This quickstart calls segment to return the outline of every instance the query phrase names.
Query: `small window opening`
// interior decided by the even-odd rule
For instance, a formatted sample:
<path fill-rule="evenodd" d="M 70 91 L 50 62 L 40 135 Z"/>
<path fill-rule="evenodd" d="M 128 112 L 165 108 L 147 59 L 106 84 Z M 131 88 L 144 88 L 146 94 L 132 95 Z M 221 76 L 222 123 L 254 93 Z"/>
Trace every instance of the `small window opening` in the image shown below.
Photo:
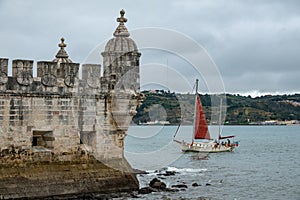
<path fill-rule="evenodd" d="M 49 149 L 53 148 L 53 142 L 55 139 L 52 131 L 33 131 L 32 140 L 32 147 L 43 147 Z"/>
<path fill-rule="evenodd" d="M 111 77 L 111 79 L 116 80 L 116 74 L 112 74 Z"/>

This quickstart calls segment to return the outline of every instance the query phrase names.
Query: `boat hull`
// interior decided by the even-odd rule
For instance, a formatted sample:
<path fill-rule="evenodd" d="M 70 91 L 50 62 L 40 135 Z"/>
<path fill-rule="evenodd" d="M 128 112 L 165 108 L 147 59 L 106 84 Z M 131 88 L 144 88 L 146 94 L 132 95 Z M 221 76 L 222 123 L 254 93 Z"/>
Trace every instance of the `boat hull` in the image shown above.
<path fill-rule="evenodd" d="M 211 153 L 229 152 L 230 152 L 234 150 L 234 146 L 216 145 L 216 143 L 196 143 L 192 144 L 192 145 L 188 143 L 183 142 L 180 144 L 182 152 L 194 152 Z"/>

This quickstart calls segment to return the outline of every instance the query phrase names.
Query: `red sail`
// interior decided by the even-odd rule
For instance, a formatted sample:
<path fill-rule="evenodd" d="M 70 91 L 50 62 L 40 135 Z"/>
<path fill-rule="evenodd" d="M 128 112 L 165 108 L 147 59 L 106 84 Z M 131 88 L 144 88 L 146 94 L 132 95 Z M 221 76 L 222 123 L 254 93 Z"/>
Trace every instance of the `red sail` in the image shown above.
<path fill-rule="evenodd" d="M 194 138 L 197 139 L 211 139 L 207 124 L 206 119 L 200 98 L 198 94 L 196 96 L 195 116 L 194 133 Z"/>

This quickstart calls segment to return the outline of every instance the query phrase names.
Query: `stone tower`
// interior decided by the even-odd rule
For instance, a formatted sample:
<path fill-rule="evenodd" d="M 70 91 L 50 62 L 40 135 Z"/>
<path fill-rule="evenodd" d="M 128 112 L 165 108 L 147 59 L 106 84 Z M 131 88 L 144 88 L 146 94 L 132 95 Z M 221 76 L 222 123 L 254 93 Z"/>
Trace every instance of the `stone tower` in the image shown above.
<path fill-rule="evenodd" d="M 102 52 L 103 60 L 104 73 L 104 77 L 109 83 L 108 88 L 110 91 L 115 89 L 116 86 L 121 88 L 117 88 L 117 89 L 135 92 L 139 90 L 139 59 L 141 55 L 138 51 L 137 46 L 133 40 L 129 37 L 130 35 L 124 23 L 128 20 L 124 17 L 125 11 L 121 9 L 120 13 L 121 17 L 117 18 L 117 22 L 120 22 L 114 33 L 114 38 L 110 39 L 106 44 L 104 52 Z"/>
<path fill-rule="evenodd" d="M 108 112 L 103 114 L 105 115 L 103 127 L 109 127 L 109 129 L 104 129 L 102 133 L 96 138 L 101 138 L 101 141 L 106 140 L 110 140 L 109 144 L 114 143 L 114 145 L 106 146 L 101 143 L 97 147 L 98 155 L 100 155 L 100 160 L 104 159 L 106 163 L 107 158 L 112 159 L 112 158 L 123 159 L 124 153 L 124 148 L 123 144 L 125 136 L 132 119 L 136 112 L 136 106 L 141 102 L 140 91 L 139 62 L 140 55 L 142 54 L 138 52 L 137 46 L 133 40 L 129 37 L 130 35 L 125 25 L 128 20 L 124 17 L 125 11 L 121 9 L 120 13 L 120 17 L 116 19 L 119 24 L 113 35 L 114 37 L 108 41 L 103 52 L 101 54 L 103 57 L 103 76 L 101 80 L 101 90 L 106 92 L 105 100 L 104 104 L 105 108 Z M 111 153 L 115 151 L 115 155 Z"/>
<path fill-rule="evenodd" d="M 37 77 L 33 77 L 33 60 L 22 60 L 18 59 L 12 61 L 12 76 L 8 76 L 8 59 L 0 57 L 0 189 L 0 198 L 40 197 L 66 194 L 129 190 L 138 188 L 137 180 L 124 156 L 124 139 L 133 116 L 136 112 L 136 108 L 142 100 L 139 89 L 139 62 L 140 54 L 134 41 L 129 38 L 129 33 L 124 24 L 128 20 L 124 17 L 125 11 L 121 9 L 120 16 L 117 20 L 119 24 L 112 39 L 108 41 L 102 54 L 103 58 L 103 77 L 100 73 L 102 65 L 96 64 L 82 64 L 82 79 L 79 78 L 79 63 L 73 63 L 65 49 L 66 45 L 63 37 L 59 46 L 60 48 L 53 61 L 37 61 Z M 43 187 L 31 187 L 34 185 L 43 185 Z"/>

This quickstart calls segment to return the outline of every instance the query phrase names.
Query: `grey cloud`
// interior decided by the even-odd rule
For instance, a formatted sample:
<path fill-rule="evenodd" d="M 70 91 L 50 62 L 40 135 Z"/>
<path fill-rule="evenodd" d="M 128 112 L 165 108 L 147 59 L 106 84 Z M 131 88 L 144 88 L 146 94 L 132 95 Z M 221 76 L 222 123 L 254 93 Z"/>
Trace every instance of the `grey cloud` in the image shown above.
<path fill-rule="evenodd" d="M 39 60 L 52 60 L 57 52 L 60 37 L 65 37 L 68 45 L 67 50 L 73 61 L 81 62 L 96 45 L 111 37 L 117 25 L 116 18 L 120 9 L 124 8 L 128 19 L 127 28 L 132 29 L 146 27 L 159 27 L 173 29 L 189 36 L 205 47 L 219 68 L 228 92 L 245 92 L 253 90 L 258 90 L 263 92 L 292 91 L 300 91 L 300 82 L 298 81 L 300 73 L 300 2 L 296 0 L 289 0 L 283 1 L 277 0 L 253 1 L 221 0 L 214 1 L 206 0 L 199 1 L 195 0 L 139 1 L 135 0 L 113 2 L 96 0 L 83 2 L 78 0 L 68 1 L 40 1 L 36 0 L 18 1 L 10 1 L 0 0 L 0 21 L 1 25 L 0 38 L 0 57 L 9 57 L 10 59 L 25 58 Z M 192 56 L 197 56 L 196 52 L 178 41 L 174 41 L 173 46 Z M 187 64 L 170 57 L 169 63 L 178 62 L 179 67 Z M 192 71 L 186 71 L 187 78 L 194 79 Z M 155 74 L 142 74 L 142 76 L 155 76 Z M 162 57 L 159 62 L 166 63 Z"/>

